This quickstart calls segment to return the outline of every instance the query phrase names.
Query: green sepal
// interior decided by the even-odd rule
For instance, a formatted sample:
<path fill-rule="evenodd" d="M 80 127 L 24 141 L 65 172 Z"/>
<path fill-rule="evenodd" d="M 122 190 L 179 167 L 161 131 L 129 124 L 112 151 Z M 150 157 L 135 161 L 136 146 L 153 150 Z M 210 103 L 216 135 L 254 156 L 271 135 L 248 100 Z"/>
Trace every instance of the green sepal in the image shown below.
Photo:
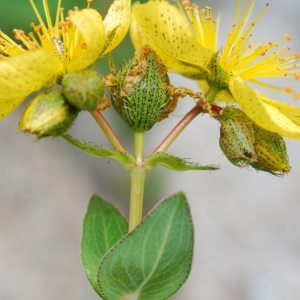
<path fill-rule="evenodd" d="M 82 140 L 80 141 L 69 135 L 62 135 L 63 138 L 71 144 L 76 147 L 88 154 L 95 157 L 108 157 L 113 158 L 119 161 L 127 171 L 129 171 L 133 168 L 135 161 L 133 157 L 130 153 L 126 152 L 122 152 L 102 147 L 100 147 L 94 144 L 86 142 Z"/>
<path fill-rule="evenodd" d="M 124 66 L 117 75 L 116 80 L 116 85 L 110 88 L 111 99 L 113 107 L 128 126 L 134 131 L 142 132 L 150 130 L 160 119 L 165 112 L 168 104 L 170 100 L 170 96 L 167 87 L 169 80 L 167 73 L 167 69 L 161 60 L 150 47 L 148 44 L 140 47 L 135 51 L 134 58 Z"/>
<path fill-rule="evenodd" d="M 87 212 L 84 221 L 81 248 L 81 259 L 87 278 L 96 292 L 102 297 L 100 290 L 97 284 L 97 274 L 99 265 L 106 252 L 119 240 L 128 232 L 128 223 L 121 213 L 112 205 L 96 195 L 93 195 L 90 200 Z"/>
<path fill-rule="evenodd" d="M 107 253 L 101 262 L 98 273 L 98 285 L 105 300 L 113 300 L 117 299 L 130 300 L 158 300 L 167 299 L 173 295 L 182 285 L 186 280 L 190 272 L 193 254 L 193 226 L 191 218 L 189 206 L 183 193 L 179 192 L 158 204 L 136 229 L 124 237 L 113 246 Z"/>
<path fill-rule="evenodd" d="M 104 90 L 105 86 L 104 81 L 99 75 L 96 71 L 90 70 L 83 70 L 85 71 L 67 73 L 63 78 L 61 84 L 63 88 L 63 93 L 68 103 L 73 106 L 79 110 L 86 110 L 91 111 L 97 108 L 101 102 L 104 94 Z"/>
<path fill-rule="evenodd" d="M 218 170 L 219 168 L 215 166 L 203 166 L 198 163 L 190 162 L 186 159 L 181 158 L 162 152 L 159 152 L 152 154 L 145 159 L 144 163 L 149 172 L 155 167 L 158 165 L 161 165 L 168 169 L 176 171 L 202 170 Z"/>

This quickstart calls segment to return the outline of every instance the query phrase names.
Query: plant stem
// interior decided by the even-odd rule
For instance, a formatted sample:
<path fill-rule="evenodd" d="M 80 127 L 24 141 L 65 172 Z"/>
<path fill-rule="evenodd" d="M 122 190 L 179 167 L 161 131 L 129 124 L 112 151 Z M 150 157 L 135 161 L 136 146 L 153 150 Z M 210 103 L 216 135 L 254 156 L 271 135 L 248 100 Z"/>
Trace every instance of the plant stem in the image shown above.
<path fill-rule="evenodd" d="M 95 110 L 90 112 L 93 117 L 100 127 L 111 144 L 115 150 L 117 150 L 123 152 L 127 152 L 126 150 L 114 132 L 103 116 L 99 111 Z"/>
<path fill-rule="evenodd" d="M 145 133 L 143 132 L 134 132 L 134 156 L 136 160 L 138 165 L 142 165 L 143 164 L 144 156 L 144 139 Z"/>
<path fill-rule="evenodd" d="M 130 173 L 131 178 L 130 201 L 129 224 L 129 233 L 141 222 L 142 218 L 143 201 L 144 185 L 146 170 L 143 164 L 144 158 L 144 132 L 134 132 L 134 156 L 136 160 L 136 165 Z"/>
<path fill-rule="evenodd" d="M 191 109 L 184 117 L 173 129 L 163 141 L 154 151 L 153 153 L 160 152 L 165 152 L 171 145 L 179 135 L 186 127 L 198 114 L 202 112 L 206 112 L 200 105 L 196 104 L 196 106 Z M 208 90 L 205 96 L 206 100 L 206 101 L 210 103 L 214 101 L 215 97 L 219 90 L 218 88 L 214 87 Z"/>
<path fill-rule="evenodd" d="M 210 103 L 212 103 L 214 101 L 217 94 L 220 90 L 220 88 L 216 87 L 211 87 L 207 92 L 205 95 L 206 101 Z"/>
<path fill-rule="evenodd" d="M 160 152 L 165 152 L 179 135 L 184 129 L 199 113 L 203 112 L 203 111 L 202 107 L 197 104 L 195 104 L 197 105 L 191 109 L 184 117 L 173 129 L 163 141 L 154 151 L 153 153 Z"/>

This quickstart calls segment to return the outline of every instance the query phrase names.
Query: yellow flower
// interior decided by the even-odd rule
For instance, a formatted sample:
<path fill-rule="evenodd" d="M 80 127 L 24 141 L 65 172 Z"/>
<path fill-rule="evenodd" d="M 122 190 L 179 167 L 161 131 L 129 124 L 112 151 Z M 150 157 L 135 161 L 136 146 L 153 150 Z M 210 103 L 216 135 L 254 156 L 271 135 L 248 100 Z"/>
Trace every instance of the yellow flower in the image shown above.
<path fill-rule="evenodd" d="M 129 26 L 131 0 L 114 0 L 104 20 L 97 11 L 89 7 L 92 0 L 87 0 L 88 8 L 81 10 L 76 7 L 68 13 L 68 17 L 64 17 L 63 9 L 61 5 L 61 0 L 58 0 L 55 22 L 51 19 L 47 0 L 43 0 L 46 19 L 45 24 L 33 1 L 29 0 L 37 17 L 39 25 L 30 24 L 35 32 L 26 35 L 20 30 L 14 30 L 16 40 L 20 40 L 25 47 L 17 44 L 0 30 L 0 121 L 16 108 L 29 94 L 42 88 L 49 88 L 60 82 L 61 78 L 67 73 L 81 71 L 95 62 L 99 57 L 111 51 L 119 44 L 126 34 Z"/>
<path fill-rule="evenodd" d="M 251 42 L 251 32 L 265 11 L 267 5 L 253 22 L 249 20 L 256 0 L 248 0 L 241 11 L 241 0 L 238 0 L 233 26 L 224 46 L 219 50 L 218 45 L 218 30 L 220 22 L 220 17 L 214 20 L 212 14 L 212 8 L 206 7 L 200 11 L 196 5 L 189 6 L 189 1 L 183 1 L 183 8 L 178 4 L 179 8 L 163 0 L 151 0 L 145 4 L 133 6 L 133 13 L 135 20 L 132 21 L 131 34 L 134 45 L 147 42 L 158 54 L 170 70 L 198 80 L 200 86 L 206 94 L 209 101 L 218 101 L 230 103 L 238 103 L 242 110 L 258 125 L 268 130 L 290 138 L 300 139 L 300 108 L 269 99 L 249 86 L 245 81 L 278 91 L 292 93 L 289 87 L 284 89 L 265 83 L 263 78 L 300 78 L 300 70 L 298 61 L 300 54 L 290 54 L 288 46 L 278 46 L 286 40 L 290 40 L 288 33 L 283 38 L 274 43 L 265 43 L 261 42 L 256 44 Z M 299 93 L 294 93 L 295 100 L 299 97 Z"/>

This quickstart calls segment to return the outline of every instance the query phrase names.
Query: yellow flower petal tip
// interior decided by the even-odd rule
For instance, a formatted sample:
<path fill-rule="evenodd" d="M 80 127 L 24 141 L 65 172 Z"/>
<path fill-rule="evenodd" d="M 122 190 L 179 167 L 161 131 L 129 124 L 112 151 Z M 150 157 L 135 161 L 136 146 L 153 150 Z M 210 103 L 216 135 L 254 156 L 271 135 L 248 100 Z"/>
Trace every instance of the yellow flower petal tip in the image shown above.
<path fill-rule="evenodd" d="M 72 49 L 72 53 L 66 55 L 64 59 L 66 70 L 69 72 L 81 71 L 96 61 L 101 53 L 104 47 L 106 34 L 104 25 L 102 21 L 102 16 L 95 10 L 90 8 L 88 9 L 84 9 L 80 11 L 72 11 L 70 14 L 70 23 L 76 26 L 75 32 L 73 36 L 68 38 L 70 47 L 66 46 L 68 54 L 70 52 L 69 48 Z M 78 37 L 82 37 L 82 42 L 80 43 L 77 42 Z M 77 45 L 75 47 L 71 45 Z"/>
<path fill-rule="evenodd" d="M 130 23 L 131 7 L 131 0 L 115 0 L 110 7 L 108 12 L 104 20 L 104 24 L 106 32 L 107 37 L 106 44 L 101 54 L 105 54 L 110 52 L 122 41 L 126 34 L 129 28 Z"/>

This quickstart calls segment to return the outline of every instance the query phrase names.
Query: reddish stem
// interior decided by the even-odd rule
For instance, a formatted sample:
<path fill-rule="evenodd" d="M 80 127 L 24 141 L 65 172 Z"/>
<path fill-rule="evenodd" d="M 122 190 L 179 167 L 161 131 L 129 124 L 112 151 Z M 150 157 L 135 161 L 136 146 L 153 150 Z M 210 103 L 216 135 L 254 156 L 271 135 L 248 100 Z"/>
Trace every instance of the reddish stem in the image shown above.
<path fill-rule="evenodd" d="M 217 113 L 218 115 L 223 109 L 224 108 L 213 104 L 211 106 L 211 111 L 213 111 Z"/>
<path fill-rule="evenodd" d="M 166 151 L 174 141 L 189 123 L 200 113 L 206 111 L 198 104 L 190 110 L 183 118 L 173 129 L 163 141 L 154 151 L 153 153 Z"/>
<path fill-rule="evenodd" d="M 126 150 L 118 138 L 115 133 L 107 122 L 103 116 L 98 110 L 95 110 L 90 112 L 93 117 L 100 127 L 111 144 L 115 150 L 121 151 L 122 152 L 126 152 Z"/>

